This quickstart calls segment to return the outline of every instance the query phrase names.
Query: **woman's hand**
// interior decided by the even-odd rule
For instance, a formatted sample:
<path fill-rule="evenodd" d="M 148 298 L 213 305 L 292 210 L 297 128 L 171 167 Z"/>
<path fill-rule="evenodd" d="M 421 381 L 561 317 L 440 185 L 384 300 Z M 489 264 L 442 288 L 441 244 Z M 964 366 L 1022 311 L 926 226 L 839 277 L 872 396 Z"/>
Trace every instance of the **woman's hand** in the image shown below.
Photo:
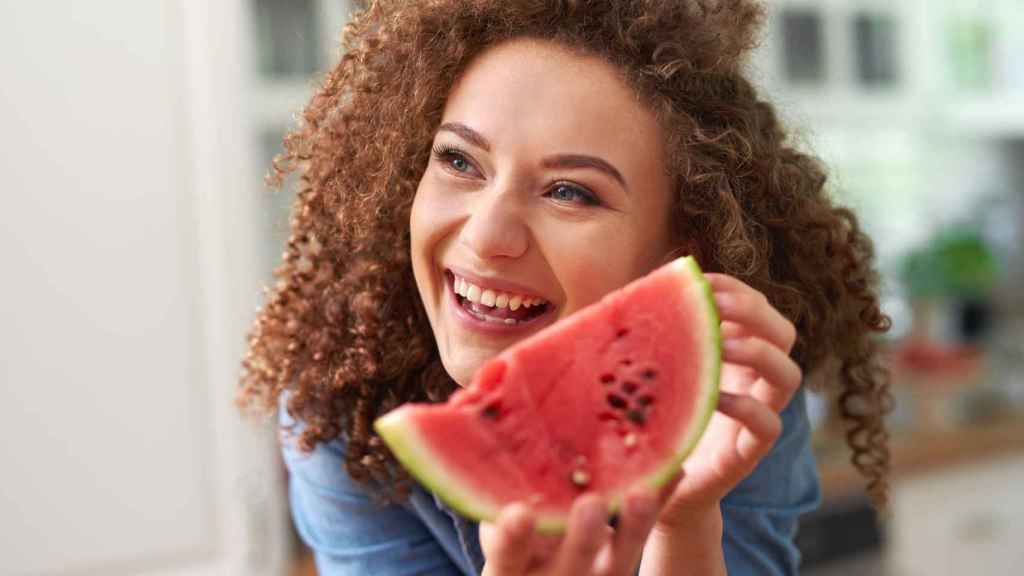
<path fill-rule="evenodd" d="M 616 528 L 612 529 L 607 523 L 607 504 L 594 494 L 581 495 L 574 503 L 564 537 L 544 537 L 534 533 L 532 511 L 524 505 L 514 504 L 504 508 L 495 524 L 482 524 L 480 530 L 481 547 L 487 560 L 482 574 L 489 576 L 540 576 L 544 575 L 623 576 L 635 574 L 644 546 L 661 509 L 678 482 L 678 476 L 657 494 L 647 490 L 633 491 L 625 497 Z"/>
<path fill-rule="evenodd" d="M 723 363 L 718 407 L 698 445 L 684 463 L 684 476 L 660 514 L 656 526 L 660 532 L 670 533 L 685 530 L 688 516 L 717 508 L 720 500 L 755 468 L 758 463 L 769 451 L 782 431 L 780 414 L 802 382 L 802 370 L 789 356 L 796 339 L 796 328 L 772 306 L 764 295 L 734 277 L 720 274 L 707 274 L 718 308 L 721 322 Z"/>

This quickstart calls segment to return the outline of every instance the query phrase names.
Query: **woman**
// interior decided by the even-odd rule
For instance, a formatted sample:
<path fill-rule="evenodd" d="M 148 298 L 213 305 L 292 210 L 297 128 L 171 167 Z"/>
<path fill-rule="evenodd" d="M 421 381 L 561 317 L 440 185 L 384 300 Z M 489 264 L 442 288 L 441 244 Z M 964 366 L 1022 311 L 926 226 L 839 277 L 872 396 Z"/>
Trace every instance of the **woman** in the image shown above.
<path fill-rule="evenodd" d="M 317 91 L 275 166 L 277 179 L 298 168 L 302 175 L 288 247 L 277 285 L 253 328 L 240 391 L 243 404 L 281 409 L 293 515 L 323 574 L 634 574 L 753 574 L 795 574 L 799 558 L 792 541 L 798 516 L 818 505 L 819 496 L 801 385 L 805 373 L 820 372 L 838 389 L 856 464 L 866 476 L 875 502 L 884 503 L 888 461 L 882 417 L 887 405 L 887 381 L 877 362 L 870 335 L 888 328 L 879 309 L 869 243 L 851 213 L 826 197 L 824 173 L 815 160 L 790 147 L 773 111 L 741 73 L 763 16 L 754 1 L 380 0 L 355 18 L 343 35 L 345 54 Z M 709 275 L 723 322 L 723 393 L 710 427 L 674 483 L 659 494 L 632 493 L 614 530 L 606 525 L 601 501 L 586 494 L 575 503 L 565 538 L 553 540 L 533 536 L 529 507 L 515 504 L 479 531 L 410 481 L 372 431 L 372 419 L 406 401 L 442 401 L 488 358 L 678 255 L 694 254 Z"/>

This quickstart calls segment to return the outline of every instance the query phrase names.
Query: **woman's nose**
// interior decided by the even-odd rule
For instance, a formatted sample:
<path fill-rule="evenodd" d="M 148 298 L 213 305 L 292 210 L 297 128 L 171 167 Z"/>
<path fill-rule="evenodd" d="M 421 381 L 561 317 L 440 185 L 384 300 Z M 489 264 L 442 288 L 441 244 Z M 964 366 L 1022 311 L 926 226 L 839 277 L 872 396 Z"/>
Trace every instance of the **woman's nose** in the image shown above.
<path fill-rule="evenodd" d="M 518 258 L 526 253 L 529 243 L 529 233 L 523 217 L 523 211 L 515 195 L 496 191 L 478 195 L 469 205 L 469 215 L 460 235 L 460 241 L 471 250 L 482 260 L 497 258 Z"/>

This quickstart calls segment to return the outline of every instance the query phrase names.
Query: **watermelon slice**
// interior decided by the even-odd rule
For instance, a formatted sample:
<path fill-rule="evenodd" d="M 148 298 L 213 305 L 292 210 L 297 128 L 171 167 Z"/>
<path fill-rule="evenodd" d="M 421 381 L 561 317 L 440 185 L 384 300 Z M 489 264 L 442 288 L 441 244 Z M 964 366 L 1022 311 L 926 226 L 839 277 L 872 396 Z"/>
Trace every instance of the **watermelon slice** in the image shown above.
<path fill-rule="evenodd" d="M 424 485 L 462 514 L 477 520 L 492 521 L 503 506 L 514 501 L 529 502 L 537 515 L 537 529 L 548 534 L 563 531 L 574 498 L 586 491 L 596 491 L 609 501 L 611 513 L 618 508 L 624 494 L 639 483 L 657 487 L 667 481 L 699 440 L 716 405 L 721 361 L 719 321 L 711 290 L 695 260 L 688 256 L 674 261 L 515 345 L 481 366 L 469 387 L 458 391 L 443 405 L 406 404 L 379 418 L 373 425 L 400 462 Z"/>

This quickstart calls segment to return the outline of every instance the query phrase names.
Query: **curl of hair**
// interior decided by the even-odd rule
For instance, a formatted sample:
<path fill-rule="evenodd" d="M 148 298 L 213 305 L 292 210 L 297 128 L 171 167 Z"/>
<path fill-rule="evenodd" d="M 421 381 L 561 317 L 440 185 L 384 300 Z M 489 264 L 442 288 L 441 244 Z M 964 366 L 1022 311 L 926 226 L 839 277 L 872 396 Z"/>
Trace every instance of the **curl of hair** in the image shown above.
<path fill-rule="evenodd" d="M 518 37 L 546 40 L 580 53 L 600 56 L 611 62 L 662 122 L 677 197 L 672 220 L 680 249 L 694 253 L 706 270 L 731 274 L 760 290 L 798 329 L 794 357 L 808 374 L 837 364 L 835 378 L 841 415 L 848 423 L 852 462 L 867 477 L 868 491 L 878 506 L 886 505 L 889 458 L 884 418 L 891 405 L 888 376 L 878 358 L 873 335 L 888 330 L 890 320 L 880 312 L 871 244 L 852 212 L 834 203 L 827 194 L 825 171 L 817 160 L 793 147 L 772 106 L 761 98 L 743 73 L 744 58 L 756 44 L 764 8 L 754 0 L 622 1 L 550 0 L 376 0 L 344 28 L 340 62 L 326 74 L 274 163 L 270 180 L 278 185 L 289 172 L 300 172 L 289 241 L 276 283 L 250 332 L 238 397 L 244 407 L 273 410 L 286 392 L 286 411 L 305 424 L 297 442 L 303 450 L 341 436 L 346 442 L 346 469 L 354 479 L 383 488 L 382 492 L 401 498 L 410 482 L 371 428 L 372 419 L 406 401 L 443 401 L 456 387 L 444 370 L 411 273 L 409 223 L 411 204 L 448 94 L 468 62 L 492 45 Z"/>

